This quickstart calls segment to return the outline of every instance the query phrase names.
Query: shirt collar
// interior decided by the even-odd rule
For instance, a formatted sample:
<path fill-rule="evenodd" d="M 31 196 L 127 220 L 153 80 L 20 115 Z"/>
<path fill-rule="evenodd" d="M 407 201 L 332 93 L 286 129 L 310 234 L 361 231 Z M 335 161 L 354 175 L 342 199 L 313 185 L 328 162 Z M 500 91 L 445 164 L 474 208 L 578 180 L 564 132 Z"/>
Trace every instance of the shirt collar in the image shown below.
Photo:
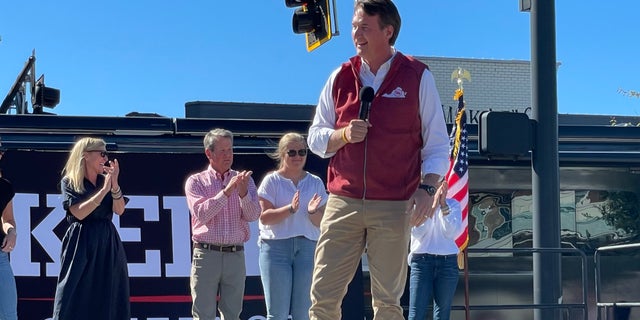
<path fill-rule="evenodd" d="M 392 55 L 386 62 L 382 64 L 378 72 L 382 71 L 387 72 L 390 67 L 391 63 L 396 55 L 397 51 L 395 47 L 391 47 L 392 51 Z M 361 73 L 366 72 L 371 73 L 370 67 L 366 61 L 360 57 L 361 61 Z"/>
<path fill-rule="evenodd" d="M 372 86 L 376 92 L 389 70 L 392 62 L 398 51 L 392 46 L 392 56 L 384 63 L 380 67 L 375 75 L 371 71 L 370 66 L 363 60 L 365 59 L 360 58 L 361 64 L 359 75 L 362 83 L 365 86 Z"/>
<path fill-rule="evenodd" d="M 226 172 L 222 172 L 222 173 L 217 171 L 212 167 L 209 164 L 209 169 L 214 177 L 219 180 L 225 180 L 230 174 L 231 170 L 227 170 Z"/>

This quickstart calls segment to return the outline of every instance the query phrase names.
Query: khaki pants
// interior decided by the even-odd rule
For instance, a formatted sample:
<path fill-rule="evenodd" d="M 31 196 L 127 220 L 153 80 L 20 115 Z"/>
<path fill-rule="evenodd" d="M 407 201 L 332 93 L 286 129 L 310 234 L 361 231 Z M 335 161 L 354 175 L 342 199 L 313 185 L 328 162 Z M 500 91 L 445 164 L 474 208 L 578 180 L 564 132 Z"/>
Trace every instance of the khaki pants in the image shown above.
<path fill-rule="evenodd" d="M 409 223 L 409 216 L 406 212 L 406 201 L 380 201 L 355 199 L 330 195 L 326 207 L 321 226 L 321 234 L 317 244 L 311 292 L 312 305 L 310 311 L 310 320 L 336 320 L 341 318 L 340 308 L 348 286 L 353 276 L 363 252 L 366 246 L 371 282 L 372 303 L 375 320 L 389 320 L 404 319 L 400 299 L 404 291 L 407 273 L 407 257 L 410 234 Z"/>
<path fill-rule="evenodd" d="M 218 291 L 220 294 L 219 308 L 222 320 L 239 320 L 243 304 L 246 272 L 244 251 L 230 252 L 217 252 L 198 248 L 194 248 L 192 260 L 190 283 L 192 299 L 192 314 L 194 320 L 215 320 L 216 316 Z"/>

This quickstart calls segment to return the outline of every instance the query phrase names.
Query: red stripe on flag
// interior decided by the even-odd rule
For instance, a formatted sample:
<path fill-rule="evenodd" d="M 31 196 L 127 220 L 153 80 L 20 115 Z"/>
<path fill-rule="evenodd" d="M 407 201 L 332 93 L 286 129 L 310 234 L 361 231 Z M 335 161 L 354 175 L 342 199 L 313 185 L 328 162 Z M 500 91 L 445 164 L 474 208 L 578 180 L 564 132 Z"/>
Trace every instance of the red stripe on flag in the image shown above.
<path fill-rule="evenodd" d="M 455 123 L 450 136 L 450 144 L 451 148 L 450 155 L 450 166 L 446 175 L 446 179 L 448 183 L 448 190 L 447 197 L 457 200 L 460 204 L 462 212 L 462 229 L 456 237 L 455 241 L 458 247 L 461 251 L 465 249 L 468 243 L 468 171 L 468 153 L 466 123 L 466 117 L 462 93 L 458 98 L 458 110 Z"/>

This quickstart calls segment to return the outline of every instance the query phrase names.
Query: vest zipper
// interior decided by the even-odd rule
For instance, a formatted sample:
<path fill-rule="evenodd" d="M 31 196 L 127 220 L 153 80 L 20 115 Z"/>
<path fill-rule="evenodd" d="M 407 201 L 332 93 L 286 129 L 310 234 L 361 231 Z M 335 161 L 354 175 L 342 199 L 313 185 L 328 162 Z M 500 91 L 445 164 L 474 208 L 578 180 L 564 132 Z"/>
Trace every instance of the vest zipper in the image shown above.
<path fill-rule="evenodd" d="M 368 143 L 367 145 L 368 140 L 366 136 L 365 135 L 364 146 L 364 157 L 363 164 L 363 191 L 362 200 L 365 200 L 366 198 L 367 185 L 366 181 L 367 177 L 366 178 L 367 158 L 367 149 Z"/>

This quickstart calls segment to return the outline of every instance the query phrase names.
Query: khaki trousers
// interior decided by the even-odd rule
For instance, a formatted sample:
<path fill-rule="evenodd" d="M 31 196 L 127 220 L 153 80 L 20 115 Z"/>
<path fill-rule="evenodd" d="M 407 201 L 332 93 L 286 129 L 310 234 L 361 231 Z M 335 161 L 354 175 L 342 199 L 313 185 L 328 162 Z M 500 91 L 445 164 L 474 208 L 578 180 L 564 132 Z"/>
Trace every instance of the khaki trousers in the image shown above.
<path fill-rule="evenodd" d="M 244 251 L 230 252 L 220 252 L 197 248 L 193 248 L 190 282 L 192 301 L 192 312 L 193 320 L 215 320 L 218 306 L 222 320 L 239 320 L 243 306 L 246 272 Z M 217 301 L 218 292 L 220 296 L 219 305 Z"/>
<path fill-rule="evenodd" d="M 382 201 L 354 199 L 330 194 L 320 228 L 321 234 L 316 247 L 314 270 L 311 291 L 312 305 L 309 312 L 311 320 L 334 320 L 341 319 L 340 308 L 348 287 L 366 246 L 371 283 L 372 303 L 375 320 L 389 320 L 404 319 L 400 299 L 404 291 L 407 273 L 407 258 L 410 235 L 409 216 L 406 212 L 406 201 Z"/>

